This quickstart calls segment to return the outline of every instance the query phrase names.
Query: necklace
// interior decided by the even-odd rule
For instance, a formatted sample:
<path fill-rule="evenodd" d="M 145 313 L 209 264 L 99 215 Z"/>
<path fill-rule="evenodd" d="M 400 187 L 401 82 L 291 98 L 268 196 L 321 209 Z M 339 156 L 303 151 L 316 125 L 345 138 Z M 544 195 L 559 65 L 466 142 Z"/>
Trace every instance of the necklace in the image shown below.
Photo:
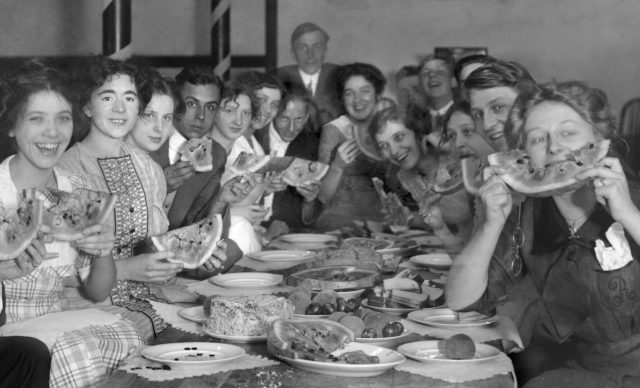
<path fill-rule="evenodd" d="M 568 218 L 569 217 L 564 217 L 568 225 L 568 229 L 572 238 L 576 233 L 578 229 L 582 224 L 581 221 L 586 219 L 592 214 L 597 204 L 596 202 L 590 209 L 586 211 L 580 216 L 574 219 Z"/>

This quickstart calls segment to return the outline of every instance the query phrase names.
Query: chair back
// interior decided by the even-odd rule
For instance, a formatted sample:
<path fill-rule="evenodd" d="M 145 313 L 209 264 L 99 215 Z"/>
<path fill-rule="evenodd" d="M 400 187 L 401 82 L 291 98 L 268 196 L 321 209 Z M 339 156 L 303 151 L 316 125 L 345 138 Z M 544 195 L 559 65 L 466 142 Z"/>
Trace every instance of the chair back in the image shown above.
<path fill-rule="evenodd" d="M 619 135 L 626 139 L 640 136 L 640 97 L 632 99 L 625 103 L 625 104 L 621 110 L 619 121 Z"/>

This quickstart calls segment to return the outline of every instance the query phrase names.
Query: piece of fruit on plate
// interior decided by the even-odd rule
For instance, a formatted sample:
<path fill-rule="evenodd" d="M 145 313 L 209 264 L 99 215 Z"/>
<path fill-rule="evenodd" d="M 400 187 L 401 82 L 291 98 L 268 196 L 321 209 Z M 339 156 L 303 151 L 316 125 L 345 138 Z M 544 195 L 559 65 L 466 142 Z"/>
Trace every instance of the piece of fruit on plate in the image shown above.
<path fill-rule="evenodd" d="M 23 198 L 19 204 L 18 209 L 14 210 L 7 210 L 0 201 L 0 261 L 9 260 L 13 259 L 19 256 L 36 237 L 42 220 L 42 214 L 43 210 L 41 201 L 31 198 Z"/>
<path fill-rule="evenodd" d="M 331 353 L 339 349 L 343 349 L 347 343 L 354 341 L 355 336 L 352 330 L 337 322 L 324 319 L 316 320 L 275 320 L 269 332 L 267 342 L 268 351 L 274 355 L 294 359 L 301 359 L 317 361 L 328 361 Z"/>
<path fill-rule="evenodd" d="M 23 198 L 34 198 L 43 202 L 43 212 L 42 223 L 51 228 L 50 234 L 57 239 L 67 241 L 74 241 L 83 237 L 82 230 L 91 226 L 103 223 L 113 214 L 118 195 L 82 188 L 78 188 L 70 192 L 49 188 L 34 188 L 23 191 Z"/>
<path fill-rule="evenodd" d="M 182 263 L 185 269 L 193 269 L 198 267 L 206 262 L 212 254 L 221 238 L 223 229 L 223 224 L 222 217 L 218 214 L 204 219 L 194 224 L 170 231 L 161 235 L 151 236 L 151 241 L 154 247 L 158 251 L 171 251 L 176 255 L 168 261 L 178 263 Z"/>
<path fill-rule="evenodd" d="M 231 172 L 237 175 L 242 175 L 251 172 L 255 172 L 259 170 L 268 163 L 270 159 L 270 155 L 260 155 L 243 151 L 242 150 L 230 167 Z"/>
<path fill-rule="evenodd" d="M 522 150 L 512 150 L 507 152 L 495 153 L 488 156 L 488 160 L 491 166 L 499 166 L 507 172 L 500 175 L 501 179 L 516 191 L 532 197 L 545 197 L 570 192 L 586 184 L 588 180 L 579 180 L 575 178 L 576 174 L 592 167 L 607 155 L 611 141 L 606 139 L 597 142 L 591 143 L 580 149 L 574 151 L 570 151 L 563 155 L 558 155 L 559 160 L 546 166 L 533 166 L 528 155 Z"/>
<path fill-rule="evenodd" d="M 213 167 L 212 140 L 206 136 L 201 138 L 192 138 L 185 142 L 178 150 L 181 155 L 181 160 L 188 161 L 193 166 L 196 171 L 200 172 L 211 171 Z"/>

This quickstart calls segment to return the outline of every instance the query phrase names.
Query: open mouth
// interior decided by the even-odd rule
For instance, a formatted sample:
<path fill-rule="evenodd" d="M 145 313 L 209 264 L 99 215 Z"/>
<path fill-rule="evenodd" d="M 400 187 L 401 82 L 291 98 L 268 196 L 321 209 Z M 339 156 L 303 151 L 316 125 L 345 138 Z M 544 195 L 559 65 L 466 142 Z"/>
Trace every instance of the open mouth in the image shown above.
<path fill-rule="evenodd" d="M 110 119 L 109 121 L 115 125 L 118 126 L 123 126 L 128 121 L 125 119 Z"/>
<path fill-rule="evenodd" d="M 59 143 L 36 143 L 35 145 L 38 150 L 43 154 L 45 155 L 49 155 L 56 154 L 59 147 Z"/>

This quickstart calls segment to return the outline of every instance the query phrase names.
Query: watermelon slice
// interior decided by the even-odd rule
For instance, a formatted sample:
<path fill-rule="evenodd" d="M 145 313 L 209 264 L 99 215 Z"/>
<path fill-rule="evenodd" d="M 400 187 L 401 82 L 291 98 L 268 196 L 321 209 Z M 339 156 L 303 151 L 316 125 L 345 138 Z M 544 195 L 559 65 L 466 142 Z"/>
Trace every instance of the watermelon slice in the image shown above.
<path fill-rule="evenodd" d="M 455 192 L 463 187 L 463 181 L 461 168 L 457 154 L 450 153 L 452 154 L 444 154 L 440 155 L 438 166 L 436 173 L 435 181 L 433 187 L 434 192 L 445 195 Z"/>
<path fill-rule="evenodd" d="M 16 211 L 8 210 L 3 207 L 0 202 L 0 261 L 9 260 L 13 259 L 19 256 L 36 237 L 42 221 L 42 202 L 31 198 L 21 200 L 21 201 Z"/>
<path fill-rule="evenodd" d="M 213 168 L 212 139 L 206 137 L 201 138 L 193 138 L 184 143 L 178 150 L 181 155 L 181 160 L 185 161 L 189 161 L 197 172 L 202 172 L 211 171 Z"/>
<path fill-rule="evenodd" d="M 284 172 L 283 181 L 288 185 L 296 187 L 306 184 L 306 183 L 320 180 L 325 176 L 329 169 L 329 165 L 316 161 L 312 161 L 299 158 L 295 158 L 289 166 Z"/>
<path fill-rule="evenodd" d="M 476 195 L 484 182 L 483 175 L 484 168 L 488 166 L 488 163 L 484 157 L 471 156 L 461 159 L 461 167 L 463 182 L 466 190 L 470 193 Z"/>
<path fill-rule="evenodd" d="M 68 192 L 51 188 L 34 188 L 23 191 L 23 198 L 34 198 L 43 202 L 43 212 L 42 223 L 52 228 L 51 235 L 59 240 L 74 241 L 83 237 L 82 229 L 105 222 L 113 212 L 117 199 L 117 195 L 81 188 L 76 189 L 72 192 Z"/>
<path fill-rule="evenodd" d="M 545 197 L 570 192 L 584 185 L 587 181 L 578 181 L 574 175 L 591 167 L 606 156 L 610 145 L 610 140 L 604 140 L 592 143 L 580 149 L 566 154 L 566 159 L 542 168 L 536 168 L 531 166 L 529 157 L 524 150 L 512 150 L 507 152 L 495 153 L 488 156 L 488 160 L 491 166 L 499 166 L 506 169 L 506 173 L 501 175 L 501 179 L 515 190 L 526 195 L 536 197 Z"/>
<path fill-rule="evenodd" d="M 168 260 L 172 263 L 183 263 L 185 269 L 194 269 L 202 265 L 209 259 L 222 236 L 223 226 L 222 218 L 218 213 L 213 216 L 206 218 L 194 224 L 167 232 L 161 235 L 151 237 L 151 241 L 154 247 L 158 251 L 171 251 L 175 254 L 174 258 Z"/>
<path fill-rule="evenodd" d="M 379 151 L 374 139 L 370 136 L 369 132 L 365 129 L 358 129 L 358 127 L 354 127 L 353 133 L 357 143 L 361 151 L 366 155 L 372 159 L 378 161 L 385 161 Z"/>
<path fill-rule="evenodd" d="M 329 354 L 339 349 L 343 349 L 346 344 L 355 340 L 355 336 L 352 330 L 337 322 L 325 319 L 320 319 L 310 320 L 275 320 L 267 337 L 267 348 L 270 353 L 277 356 L 304 360 L 327 361 L 329 358 Z"/>
<path fill-rule="evenodd" d="M 242 175 L 249 172 L 255 172 L 259 170 L 267 164 L 271 158 L 269 155 L 259 155 L 252 153 L 242 151 L 230 167 L 230 169 L 234 174 L 238 175 Z"/>

